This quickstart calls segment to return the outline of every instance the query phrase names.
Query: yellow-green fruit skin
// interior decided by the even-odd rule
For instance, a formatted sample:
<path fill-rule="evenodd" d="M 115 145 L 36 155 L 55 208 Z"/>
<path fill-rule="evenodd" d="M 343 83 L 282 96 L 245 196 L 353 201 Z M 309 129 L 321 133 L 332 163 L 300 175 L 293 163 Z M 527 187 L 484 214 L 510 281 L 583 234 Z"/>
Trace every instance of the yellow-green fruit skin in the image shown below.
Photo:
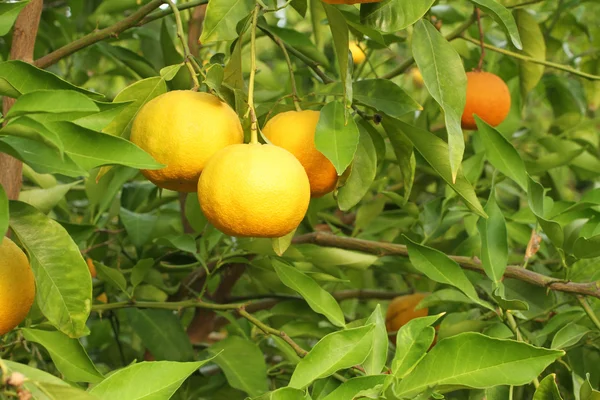
<path fill-rule="evenodd" d="M 20 324 L 26 317 L 35 299 L 35 279 L 26 255 L 17 245 L 8 238 L 5 237 L 0 244 L 0 335 L 3 335 L 10 331 Z"/>
<path fill-rule="evenodd" d="M 144 176 L 161 188 L 182 192 L 196 192 L 199 177 L 207 162 L 216 152 L 229 145 L 243 143 L 243 130 L 237 114 L 230 106 L 211 94 L 191 91 L 172 91 L 154 98 L 143 106 L 133 122 L 130 140 L 167 167 L 157 170 L 141 170 Z"/>
<path fill-rule="evenodd" d="M 280 113 L 268 121 L 263 130 L 263 134 L 272 144 L 283 148 L 289 151 L 298 159 L 305 169 L 310 183 L 312 197 L 320 197 L 332 191 L 336 188 L 338 177 L 335 167 L 322 153 L 318 151 L 314 143 L 316 130 L 320 115 L 319 111 L 306 110 L 302 111 L 292 111 Z"/>
<path fill-rule="evenodd" d="M 202 211 L 207 218 L 216 228 L 230 236 L 243 237 L 261 237 L 271 238 L 284 236 L 296 229 L 307 211 L 310 200 L 310 187 L 307 175 L 299 161 L 289 152 L 277 146 L 256 144 L 242 144 L 229 146 L 215 154 L 202 173 L 198 186 L 198 196 Z"/>

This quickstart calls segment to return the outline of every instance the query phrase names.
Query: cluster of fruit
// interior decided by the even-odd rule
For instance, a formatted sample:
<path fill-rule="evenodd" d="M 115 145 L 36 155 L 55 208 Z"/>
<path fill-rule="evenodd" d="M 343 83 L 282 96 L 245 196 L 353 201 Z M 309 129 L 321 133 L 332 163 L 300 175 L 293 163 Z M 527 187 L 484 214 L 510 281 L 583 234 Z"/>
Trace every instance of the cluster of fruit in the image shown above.
<path fill-rule="evenodd" d="M 143 175 L 159 187 L 182 192 L 197 192 L 202 210 L 210 223 L 226 234 L 239 237 L 282 237 L 295 230 L 305 216 L 311 197 L 321 196 L 335 189 L 338 176 L 333 164 L 314 146 L 314 137 L 319 117 L 318 111 L 291 111 L 282 113 L 269 120 L 261 132 L 271 144 L 244 144 L 243 130 L 237 115 L 231 107 L 212 94 L 189 91 L 171 91 L 155 98 L 142 107 L 132 125 L 131 140 L 167 167 L 157 170 L 142 170 Z"/>

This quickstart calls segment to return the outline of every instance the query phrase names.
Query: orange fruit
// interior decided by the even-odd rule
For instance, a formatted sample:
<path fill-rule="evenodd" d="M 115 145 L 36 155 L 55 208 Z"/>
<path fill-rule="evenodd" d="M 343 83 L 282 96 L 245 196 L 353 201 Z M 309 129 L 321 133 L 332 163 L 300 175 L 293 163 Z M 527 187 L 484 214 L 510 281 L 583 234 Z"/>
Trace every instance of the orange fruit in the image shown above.
<path fill-rule="evenodd" d="M 428 315 L 428 309 L 426 308 L 415 310 L 415 307 L 428 295 L 424 293 L 415 293 L 413 294 L 397 297 L 390 302 L 386 314 L 386 328 L 388 332 L 395 332 L 414 318 L 424 317 Z"/>
<path fill-rule="evenodd" d="M 35 299 L 35 279 L 27 257 L 23 251 L 13 242 L 9 238 L 4 237 L 0 246 L 0 335 L 3 335 L 10 331 L 20 324 L 26 317 Z"/>
<path fill-rule="evenodd" d="M 463 129 L 475 130 L 477 127 L 474 116 L 475 114 L 490 125 L 495 127 L 502 123 L 510 112 L 511 104 L 511 99 L 510 92 L 507 85 L 501 78 L 494 74 L 486 72 L 475 71 L 467 73 L 467 85 L 466 106 L 461 121 Z"/>
<path fill-rule="evenodd" d="M 281 113 L 269 120 L 262 131 L 266 138 L 273 144 L 289 151 L 298 159 L 306 171 L 310 184 L 311 197 L 320 197 L 334 190 L 338 180 L 338 176 L 335 167 L 323 154 L 316 149 L 314 142 L 316 127 L 321 113 L 317 111 L 303 110 L 305 111 L 292 111 Z"/>
<path fill-rule="evenodd" d="M 213 156 L 203 171 L 198 184 L 198 196 L 201 208 L 209 222 L 227 235 L 241 237 L 282 237 L 293 231 L 303 219 L 310 201 L 310 185 L 307 175 L 299 161 L 289 152 L 283 148 L 271 145 L 251 144 L 239 144 L 226 147 Z"/>
<path fill-rule="evenodd" d="M 237 114 L 231 107 L 212 94 L 189 91 L 171 91 L 157 97 L 146 103 L 138 113 L 133 123 L 131 133 L 131 141 L 147 152 L 167 167 L 157 170 L 141 170 L 145 177 L 161 188 L 183 192 L 196 192 L 199 176 L 208 161 L 216 152 L 229 145 L 243 143 L 243 130 Z"/>
<path fill-rule="evenodd" d="M 354 65 L 355 64 L 362 64 L 366 59 L 366 55 L 360 47 L 356 41 L 351 41 L 349 44 L 349 49 L 351 53 Z"/>
<path fill-rule="evenodd" d="M 97 276 L 97 271 L 94 264 L 92 259 L 91 258 L 87 258 L 86 260 L 90 274 L 92 278 L 96 278 Z"/>

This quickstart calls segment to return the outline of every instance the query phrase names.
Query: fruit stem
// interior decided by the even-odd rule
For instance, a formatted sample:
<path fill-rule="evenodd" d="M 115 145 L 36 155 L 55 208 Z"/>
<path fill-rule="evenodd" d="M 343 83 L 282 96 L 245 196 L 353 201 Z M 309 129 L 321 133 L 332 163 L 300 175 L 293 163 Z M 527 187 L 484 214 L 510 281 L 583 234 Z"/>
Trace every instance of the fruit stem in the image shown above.
<path fill-rule="evenodd" d="M 481 55 L 478 63 L 477 70 L 478 71 L 482 71 L 483 64 L 485 55 L 485 51 L 484 34 L 483 28 L 481 20 L 481 11 L 480 9 L 476 7 L 475 12 L 477 20 L 477 24 L 479 29 L 480 42 L 481 50 Z"/>
<path fill-rule="evenodd" d="M 293 68 L 289 54 L 285 46 L 279 37 L 274 37 L 275 42 L 281 49 L 283 53 L 289 70 L 292 89 L 292 96 L 293 102 L 297 111 L 302 111 L 300 104 L 300 100 L 298 94 L 295 77 Z"/>
<path fill-rule="evenodd" d="M 177 7 L 172 0 L 162 0 L 169 5 L 173 12 L 176 21 L 177 31 L 177 35 L 183 47 L 184 55 L 184 62 L 187 68 L 194 83 L 192 90 L 196 91 L 199 89 L 200 85 L 196 72 L 193 65 L 191 61 L 192 57 L 184 32 L 180 11 Z"/>
<path fill-rule="evenodd" d="M 257 2 L 252 16 L 251 37 L 251 66 L 249 82 L 248 100 L 249 112 L 251 120 L 251 135 L 250 144 L 258 144 L 258 123 L 255 110 L 254 99 L 255 77 L 257 68 L 256 63 L 256 34 L 258 17 L 261 7 L 260 3 Z"/>

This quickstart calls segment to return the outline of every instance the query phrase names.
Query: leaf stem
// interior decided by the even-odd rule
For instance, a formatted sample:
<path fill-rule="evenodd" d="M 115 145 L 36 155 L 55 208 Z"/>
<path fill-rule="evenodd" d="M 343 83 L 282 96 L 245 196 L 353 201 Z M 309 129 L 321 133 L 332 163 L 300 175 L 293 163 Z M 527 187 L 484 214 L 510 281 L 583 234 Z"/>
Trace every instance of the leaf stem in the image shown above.
<path fill-rule="evenodd" d="M 542 65 L 567 72 L 590 80 L 600 80 L 600 75 L 595 75 L 586 73 L 565 65 L 548 61 L 538 59 L 534 58 L 518 53 L 486 44 L 484 44 L 484 47 L 489 50 L 503 54 L 511 57 L 530 62 L 536 64 Z M 480 42 L 475 39 L 469 37 L 463 36 L 459 37 L 464 40 L 475 44 L 480 45 Z"/>
<path fill-rule="evenodd" d="M 274 41 L 281 49 L 284 55 L 289 71 L 291 83 L 292 91 L 292 97 L 295 107 L 298 112 L 302 111 L 300 104 L 300 100 L 298 94 L 296 83 L 295 76 L 291 60 L 285 46 L 282 41 L 279 37 L 275 37 Z"/>
<path fill-rule="evenodd" d="M 600 321 L 591 307 L 585 298 L 586 297 L 580 296 L 576 296 L 580 304 L 590 319 L 598 329 L 600 332 Z"/>
<path fill-rule="evenodd" d="M 170 7 L 173 12 L 176 21 L 177 31 L 177 35 L 183 47 L 184 55 L 184 62 L 187 68 L 194 83 L 192 90 L 196 91 L 199 89 L 200 85 L 194 66 L 190 60 L 192 58 L 188 43 L 185 37 L 180 11 L 177 7 L 173 0 L 164 0 Z"/>
<path fill-rule="evenodd" d="M 258 123 L 255 109 L 254 100 L 255 79 L 257 67 L 256 62 L 256 33 L 259 13 L 262 6 L 257 2 L 252 15 L 251 36 L 251 65 L 249 83 L 248 99 L 249 113 L 251 120 L 251 135 L 250 144 L 258 144 Z"/>

